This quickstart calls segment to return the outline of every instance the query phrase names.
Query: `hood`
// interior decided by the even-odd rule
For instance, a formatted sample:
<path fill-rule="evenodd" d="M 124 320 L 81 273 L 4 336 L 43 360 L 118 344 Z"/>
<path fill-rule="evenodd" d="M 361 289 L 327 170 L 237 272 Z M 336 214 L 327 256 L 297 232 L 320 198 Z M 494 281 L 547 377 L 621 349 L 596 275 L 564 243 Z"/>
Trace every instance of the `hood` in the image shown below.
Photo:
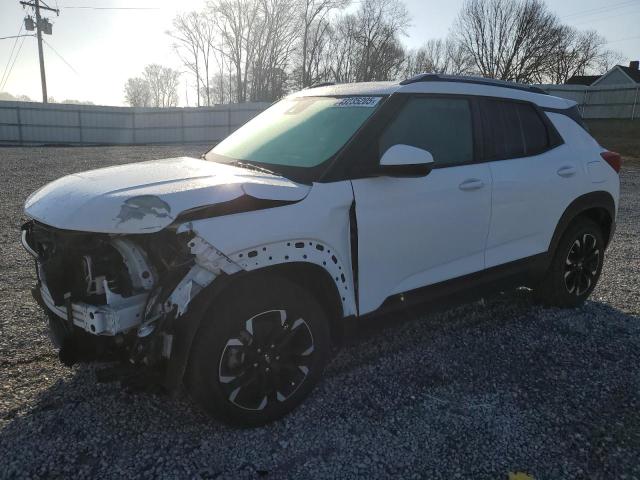
<path fill-rule="evenodd" d="M 247 196 L 262 200 L 299 201 L 308 194 L 311 187 L 293 182 L 283 177 L 243 168 L 186 157 L 181 157 L 110 167 L 69 175 L 46 185 L 31 195 L 25 203 L 25 212 L 29 217 L 56 228 L 81 231 L 127 234 L 156 232 L 171 224 L 180 213 L 195 208 L 214 205 Z"/>

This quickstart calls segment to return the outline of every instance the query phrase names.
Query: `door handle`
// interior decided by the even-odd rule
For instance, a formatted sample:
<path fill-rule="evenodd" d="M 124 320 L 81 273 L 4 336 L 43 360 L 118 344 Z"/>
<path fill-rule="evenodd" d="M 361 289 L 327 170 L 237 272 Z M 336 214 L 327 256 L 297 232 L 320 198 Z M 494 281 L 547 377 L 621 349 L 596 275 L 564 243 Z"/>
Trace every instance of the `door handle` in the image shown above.
<path fill-rule="evenodd" d="M 472 178 L 474 179 L 470 179 L 466 180 L 459 185 L 459 189 L 461 190 L 468 191 L 476 190 L 481 188 L 484 186 L 484 182 L 478 179 Z"/>
<path fill-rule="evenodd" d="M 570 165 L 566 165 L 557 170 L 557 174 L 560 176 L 564 177 L 568 177 L 573 176 L 576 172 L 577 171 L 575 167 Z"/>

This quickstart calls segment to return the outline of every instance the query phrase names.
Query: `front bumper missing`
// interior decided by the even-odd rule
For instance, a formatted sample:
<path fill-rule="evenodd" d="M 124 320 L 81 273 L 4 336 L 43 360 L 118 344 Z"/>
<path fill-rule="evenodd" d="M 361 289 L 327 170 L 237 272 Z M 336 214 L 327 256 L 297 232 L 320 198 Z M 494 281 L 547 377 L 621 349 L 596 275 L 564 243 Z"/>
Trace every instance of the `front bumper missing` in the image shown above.
<path fill-rule="evenodd" d="M 141 324 L 148 293 L 144 293 L 126 298 L 121 298 L 117 305 L 104 305 L 96 306 L 81 302 L 73 302 L 70 306 L 70 311 L 74 325 L 91 334 L 98 335 L 114 336 L 136 327 Z M 69 320 L 66 306 L 56 306 L 45 284 L 41 284 L 37 292 L 40 298 L 35 298 L 44 307 L 57 316 L 64 320 Z"/>
<path fill-rule="evenodd" d="M 121 295 L 122 289 L 112 288 L 104 274 L 95 277 L 88 271 L 93 280 L 102 282 L 102 289 L 97 289 L 97 283 L 91 285 L 86 298 L 72 296 L 71 291 L 64 294 L 65 300 L 59 299 L 54 300 L 48 285 L 38 254 L 29 244 L 27 235 L 23 229 L 22 242 L 26 250 L 35 258 L 38 283 L 32 290 L 33 297 L 49 317 L 50 335 L 59 352 L 61 361 L 67 365 L 101 359 L 109 356 L 135 364 L 150 367 L 162 366 L 164 373 L 163 385 L 171 391 L 180 385 L 188 362 L 190 347 L 201 319 L 207 307 L 221 290 L 227 276 L 240 272 L 242 268 L 201 238 L 191 236 L 187 243 L 194 263 L 181 262 L 159 276 L 153 276 L 153 285 L 145 285 L 146 272 L 154 273 L 145 255 L 137 254 L 137 245 L 120 245 L 118 251 L 124 259 L 134 287 L 134 295 L 127 297 Z M 123 247 L 131 247 L 129 252 L 122 252 Z M 103 295 L 104 301 L 91 295 Z M 142 265 L 133 271 L 129 267 Z M 207 288 L 208 294 L 201 294 Z M 222 276 L 219 282 L 213 281 Z"/>

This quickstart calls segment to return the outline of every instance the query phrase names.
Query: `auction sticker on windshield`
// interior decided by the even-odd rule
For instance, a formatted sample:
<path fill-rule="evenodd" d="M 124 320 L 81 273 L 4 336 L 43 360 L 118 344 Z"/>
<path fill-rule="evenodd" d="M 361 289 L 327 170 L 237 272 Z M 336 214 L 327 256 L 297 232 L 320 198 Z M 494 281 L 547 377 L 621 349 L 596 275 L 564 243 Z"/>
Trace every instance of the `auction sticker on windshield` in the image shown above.
<path fill-rule="evenodd" d="M 337 107 L 367 107 L 371 108 L 376 106 L 379 102 L 382 97 L 348 97 L 340 100 L 334 105 Z"/>

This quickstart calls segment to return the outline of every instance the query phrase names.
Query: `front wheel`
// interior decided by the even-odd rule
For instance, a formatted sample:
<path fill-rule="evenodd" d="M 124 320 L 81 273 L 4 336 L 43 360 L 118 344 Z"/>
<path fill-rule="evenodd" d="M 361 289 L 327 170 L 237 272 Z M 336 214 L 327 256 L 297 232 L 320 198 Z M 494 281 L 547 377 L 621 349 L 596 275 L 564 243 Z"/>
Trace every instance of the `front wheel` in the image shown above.
<path fill-rule="evenodd" d="M 601 273 L 603 263 L 605 246 L 601 230 L 598 224 L 589 219 L 581 218 L 572 224 L 563 235 L 559 242 L 549 270 L 535 292 L 537 299 L 548 305 L 563 307 L 575 307 L 581 305 L 588 297 L 595 287 Z"/>
<path fill-rule="evenodd" d="M 235 425 L 254 426 L 261 425 L 282 417 L 302 402 L 320 378 L 329 356 L 330 340 L 328 321 L 322 308 L 306 290 L 284 278 L 264 275 L 244 280 L 220 304 L 212 305 L 194 342 L 188 376 L 189 388 L 196 399 L 209 411 L 222 420 Z"/>

